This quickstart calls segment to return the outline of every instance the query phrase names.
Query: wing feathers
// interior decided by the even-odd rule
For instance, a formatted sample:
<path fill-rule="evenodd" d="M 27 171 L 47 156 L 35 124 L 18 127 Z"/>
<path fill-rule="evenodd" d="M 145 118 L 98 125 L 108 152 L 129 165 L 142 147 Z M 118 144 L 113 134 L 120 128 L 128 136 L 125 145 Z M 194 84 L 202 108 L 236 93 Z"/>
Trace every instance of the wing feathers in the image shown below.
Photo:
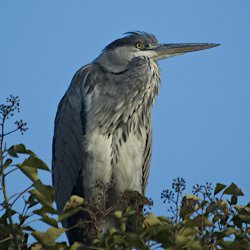
<path fill-rule="evenodd" d="M 80 169 L 83 167 L 84 161 L 84 157 L 83 142 L 85 122 L 84 115 L 85 117 L 83 99 L 84 101 L 84 95 L 93 83 L 85 81 L 91 81 L 90 75 L 92 71 L 91 65 L 87 65 L 78 71 L 73 78 L 69 88 L 59 104 L 55 122 L 53 145 L 53 157 L 52 161 L 53 173 L 53 182 L 56 192 L 56 201 L 58 210 L 62 212 L 64 205 L 73 192 L 74 187 L 78 187 L 77 182 L 79 178 Z"/>

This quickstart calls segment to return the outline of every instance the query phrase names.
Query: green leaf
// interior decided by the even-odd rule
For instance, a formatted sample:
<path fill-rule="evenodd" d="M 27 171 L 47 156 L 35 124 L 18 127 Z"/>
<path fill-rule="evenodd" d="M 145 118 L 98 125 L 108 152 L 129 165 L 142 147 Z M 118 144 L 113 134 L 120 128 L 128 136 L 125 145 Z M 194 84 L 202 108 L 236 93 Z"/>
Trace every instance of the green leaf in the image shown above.
<path fill-rule="evenodd" d="M 151 226 L 158 224 L 162 223 L 161 222 L 153 213 L 150 213 L 145 217 L 144 222 L 146 225 Z"/>
<path fill-rule="evenodd" d="M 83 209 L 80 207 L 74 207 L 76 208 L 71 208 L 64 211 L 60 214 L 58 218 L 58 222 L 60 222 L 77 213 L 81 211 Z"/>
<path fill-rule="evenodd" d="M 218 194 L 219 192 L 223 190 L 226 186 L 226 185 L 219 183 L 217 183 L 214 191 L 214 195 Z"/>
<path fill-rule="evenodd" d="M 238 196 L 244 196 L 244 195 L 240 188 L 238 188 L 233 182 L 231 185 L 224 190 L 223 194 L 233 195 Z"/>
<path fill-rule="evenodd" d="M 28 209 L 38 204 L 39 203 L 35 200 L 35 196 L 31 194 L 30 195 L 27 201 L 28 207 L 27 206 Z"/>
<path fill-rule="evenodd" d="M 122 211 L 116 211 L 114 214 L 114 215 L 117 219 L 121 219 L 122 217 Z"/>
<path fill-rule="evenodd" d="M 63 211 L 67 211 L 67 210 L 81 206 L 84 204 L 84 200 L 83 197 L 81 197 L 77 195 L 72 195 L 66 203 L 64 207 Z"/>
<path fill-rule="evenodd" d="M 180 235 L 177 235 L 175 239 L 175 244 L 176 246 L 174 247 L 178 247 L 175 249 L 180 249 L 178 248 L 182 249 L 190 239 L 188 237 Z"/>
<path fill-rule="evenodd" d="M 127 242 L 131 245 L 137 248 L 138 249 L 148 249 L 145 245 L 139 234 L 131 233 L 126 233 L 125 237 Z"/>
<path fill-rule="evenodd" d="M 51 227 L 45 232 L 36 231 L 32 232 L 33 237 L 40 243 L 44 246 L 50 245 L 50 244 L 55 242 L 55 240 L 66 230 L 63 228 L 59 228 Z"/>
<path fill-rule="evenodd" d="M 15 145 L 9 148 L 8 150 L 8 154 L 12 156 L 13 157 L 18 157 L 18 154 L 22 154 L 35 155 L 31 150 L 27 150 L 25 146 L 22 144 L 18 144 L 16 145 Z"/>
<path fill-rule="evenodd" d="M 169 224 L 171 223 L 171 220 L 168 218 L 164 216 L 157 216 L 158 219 L 162 222 Z"/>
<path fill-rule="evenodd" d="M 4 214 L 1 216 L 0 221 L 0 226 L 1 224 L 5 225 L 7 223 L 7 219 L 9 216 L 13 216 L 13 215 L 17 214 L 17 212 L 11 209 L 8 210 L 8 212 L 5 208 L 4 210 Z"/>
<path fill-rule="evenodd" d="M 39 180 L 37 169 L 41 169 L 46 171 L 50 171 L 46 164 L 41 160 L 35 156 L 31 155 L 28 159 L 24 160 L 22 164 L 18 165 L 18 168 L 33 182 Z"/>
<path fill-rule="evenodd" d="M 22 163 L 21 166 L 31 167 L 31 168 L 44 170 L 46 171 L 50 171 L 48 167 L 42 160 L 35 156 L 32 155 Z"/>
<path fill-rule="evenodd" d="M 205 225 L 204 226 L 212 227 L 214 226 L 213 222 L 212 222 L 205 216 L 200 215 L 196 216 L 193 220 L 193 222 L 196 223 L 192 226 L 198 225 L 197 226 Z"/>
<path fill-rule="evenodd" d="M 81 197 L 76 195 L 72 195 L 66 203 L 64 207 L 63 211 L 59 216 L 58 220 L 59 222 L 62 221 L 71 216 L 82 210 L 82 206 L 84 203 L 84 199 Z"/>
<path fill-rule="evenodd" d="M 58 214 L 58 211 L 52 207 L 49 207 L 45 205 L 43 205 L 43 207 L 39 209 L 33 211 L 34 213 L 41 214 L 47 213 L 54 214 Z"/>
<path fill-rule="evenodd" d="M 201 199 L 198 197 L 199 196 L 188 194 L 186 194 L 185 197 L 187 200 L 193 200 L 197 201 Z"/>
<path fill-rule="evenodd" d="M 56 220 L 50 217 L 45 214 L 44 214 L 40 220 L 41 221 L 53 227 L 58 227 L 58 224 Z"/>
<path fill-rule="evenodd" d="M 233 228 L 231 227 L 225 230 L 225 235 L 228 236 L 235 233 L 237 231 Z"/>
<path fill-rule="evenodd" d="M 75 242 L 70 248 L 70 250 L 85 250 L 86 249 L 83 244 L 79 243 L 80 242 Z"/>
<path fill-rule="evenodd" d="M 239 217 L 242 223 L 250 223 L 250 215 L 239 215 Z"/>
<path fill-rule="evenodd" d="M 49 207 L 53 207 L 52 205 L 55 199 L 55 193 L 54 189 L 50 186 L 45 185 L 39 180 L 38 180 L 33 183 L 33 186 L 35 189 L 28 191 L 32 194 L 33 194 L 40 203 Z"/>
<path fill-rule="evenodd" d="M 12 146 L 12 147 L 8 149 L 8 154 L 13 157 L 18 158 L 18 156 L 14 149 L 14 146 Z"/>
<path fill-rule="evenodd" d="M 42 217 L 41 218 L 40 220 L 49 225 L 53 227 L 58 227 L 57 221 L 54 219 L 50 217 L 44 212 L 43 207 L 42 209 L 36 210 L 33 211 L 33 213 L 38 215 Z"/>
<path fill-rule="evenodd" d="M 12 162 L 12 160 L 8 158 L 4 163 L 3 165 L 3 169 L 6 169 Z"/>
<path fill-rule="evenodd" d="M 117 229 L 114 227 L 113 227 L 109 229 L 109 234 L 112 235 L 116 233 L 117 233 Z"/>
<path fill-rule="evenodd" d="M 237 204 L 238 198 L 237 200 L 237 196 L 233 195 L 231 198 L 231 204 L 233 205 Z"/>
<path fill-rule="evenodd" d="M 223 215 L 219 214 L 217 214 L 213 217 L 212 222 L 215 223 L 223 217 Z"/>
<path fill-rule="evenodd" d="M 37 181 L 38 179 L 39 181 L 38 172 L 37 174 L 37 169 L 30 167 L 21 165 L 17 165 L 20 170 L 33 182 Z"/>

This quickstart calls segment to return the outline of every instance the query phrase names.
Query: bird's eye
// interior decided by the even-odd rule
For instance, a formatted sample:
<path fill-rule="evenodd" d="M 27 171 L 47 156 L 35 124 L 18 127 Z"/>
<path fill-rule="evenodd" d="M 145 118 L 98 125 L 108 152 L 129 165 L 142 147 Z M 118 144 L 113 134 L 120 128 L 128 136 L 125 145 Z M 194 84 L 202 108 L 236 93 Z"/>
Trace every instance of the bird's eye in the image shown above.
<path fill-rule="evenodd" d="M 135 45 L 136 48 L 138 49 L 142 49 L 143 48 L 143 44 L 141 42 L 137 42 Z"/>

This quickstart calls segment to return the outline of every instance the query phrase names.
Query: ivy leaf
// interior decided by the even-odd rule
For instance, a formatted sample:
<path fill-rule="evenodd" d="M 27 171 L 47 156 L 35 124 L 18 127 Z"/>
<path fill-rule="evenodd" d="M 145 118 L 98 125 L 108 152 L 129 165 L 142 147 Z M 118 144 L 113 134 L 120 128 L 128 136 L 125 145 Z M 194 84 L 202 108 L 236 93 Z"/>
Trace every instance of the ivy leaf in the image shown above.
<path fill-rule="evenodd" d="M 86 249 L 83 244 L 79 243 L 80 242 L 75 242 L 70 248 L 70 250 L 85 250 Z"/>
<path fill-rule="evenodd" d="M 2 167 L 4 168 L 2 169 L 6 169 L 12 162 L 12 160 L 8 158 L 4 163 Z"/>
<path fill-rule="evenodd" d="M 153 213 L 149 213 L 145 218 L 144 223 L 146 224 L 144 225 L 152 226 L 158 224 L 162 223 L 161 222 Z"/>
<path fill-rule="evenodd" d="M 52 246 L 56 245 L 55 242 L 55 241 L 65 230 L 64 228 L 60 228 L 50 227 L 46 232 L 34 231 L 32 233 L 33 237 L 46 248 L 46 246 Z"/>
<path fill-rule="evenodd" d="M 21 165 L 22 166 L 30 167 L 35 169 L 39 169 L 47 171 L 50 171 L 48 167 L 42 160 L 35 156 L 30 156 L 29 158 L 24 161 Z"/>
<path fill-rule="evenodd" d="M 223 194 L 233 195 L 238 196 L 244 196 L 244 195 L 240 188 L 238 188 L 233 182 L 231 185 L 224 190 Z"/>
<path fill-rule="evenodd" d="M 217 183 L 214 191 L 214 195 L 218 194 L 219 192 L 223 190 L 226 186 L 226 185 L 219 183 Z"/>
<path fill-rule="evenodd" d="M 24 154 L 31 155 L 35 156 L 34 152 L 30 151 L 32 150 L 27 150 L 25 146 L 26 145 L 20 144 L 16 144 L 18 145 L 15 145 L 9 148 L 8 150 L 8 154 L 13 157 L 17 158 L 18 156 L 18 154 Z"/>
<path fill-rule="evenodd" d="M 33 194 L 40 203 L 49 207 L 53 207 L 52 205 L 55 199 L 55 193 L 54 189 L 50 186 L 45 185 L 39 180 L 38 180 L 33 183 L 33 186 L 35 189 L 28 191 L 32 194 Z"/>
<path fill-rule="evenodd" d="M 58 222 L 60 222 L 68 218 L 77 213 L 81 211 L 83 209 L 80 207 L 75 207 L 77 208 L 72 208 L 65 211 L 60 214 L 58 218 Z"/>

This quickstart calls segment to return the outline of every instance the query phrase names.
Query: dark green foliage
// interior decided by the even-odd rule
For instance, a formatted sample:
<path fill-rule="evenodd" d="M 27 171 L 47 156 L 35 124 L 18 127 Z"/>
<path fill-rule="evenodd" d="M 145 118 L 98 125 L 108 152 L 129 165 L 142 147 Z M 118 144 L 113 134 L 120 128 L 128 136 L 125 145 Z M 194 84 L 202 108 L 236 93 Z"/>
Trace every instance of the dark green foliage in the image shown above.
<path fill-rule="evenodd" d="M 38 171 L 50 171 L 44 162 L 22 144 L 7 147 L 4 140 L 6 136 L 16 131 L 25 132 L 27 128 L 24 122 L 15 123 L 17 128 L 9 132 L 5 132 L 5 122 L 14 115 L 15 111 L 19 111 L 19 98 L 11 96 L 7 101 L 7 105 L 0 105 L 0 123 L 1 127 L 0 138 L 0 177 L 1 181 L 0 212 L 0 250 L 14 250 L 39 250 L 44 249 L 53 250 L 66 249 L 70 250 L 93 249 L 166 249 L 170 250 L 179 249 L 200 249 L 211 250 L 215 249 L 244 250 L 250 249 L 250 203 L 244 206 L 238 205 L 238 197 L 244 194 L 234 183 L 228 186 L 218 183 L 213 190 L 211 183 L 193 186 L 192 192 L 186 194 L 186 181 L 182 178 L 173 179 L 172 188 L 163 191 L 161 197 L 166 206 L 166 216 L 157 216 L 146 208 L 153 204 L 148 199 L 135 192 L 129 191 L 125 192 L 121 200 L 124 204 L 124 210 L 118 211 L 113 208 L 103 209 L 102 216 L 113 215 L 116 220 L 116 228 L 111 228 L 106 234 L 102 235 L 97 231 L 92 235 L 88 235 L 88 243 L 76 243 L 71 246 L 64 242 L 55 242 L 61 234 L 72 229 L 65 229 L 60 226 L 61 221 L 81 211 L 89 214 L 90 221 L 94 226 L 98 218 L 92 205 L 79 196 L 71 196 L 60 216 L 54 207 L 55 192 L 52 187 L 44 184 L 39 178 Z M 14 171 L 21 171 L 31 183 L 25 190 L 21 190 L 18 194 L 8 196 L 7 187 L 5 180 Z M 34 222 L 34 217 L 39 221 L 48 225 L 48 229 L 44 232 L 38 231 Z M 23 207 L 16 206 L 16 201 L 23 199 Z"/>

